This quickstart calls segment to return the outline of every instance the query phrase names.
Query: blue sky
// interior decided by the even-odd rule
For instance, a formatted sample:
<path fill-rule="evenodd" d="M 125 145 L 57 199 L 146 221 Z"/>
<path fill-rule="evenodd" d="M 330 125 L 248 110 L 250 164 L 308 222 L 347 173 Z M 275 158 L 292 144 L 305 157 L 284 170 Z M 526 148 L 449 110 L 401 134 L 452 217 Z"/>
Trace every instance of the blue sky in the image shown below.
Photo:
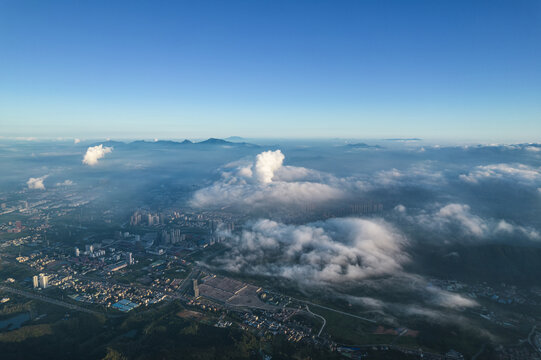
<path fill-rule="evenodd" d="M 541 1 L 527 1 L 401 1 L 160 1 L 44 1 L 0 0 L 0 136 L 69 137 L 125 137 L 166 138 L 243 136 L 248 137 L 414 137 L 488 141 L 539 141 L 541 129 Z"/>

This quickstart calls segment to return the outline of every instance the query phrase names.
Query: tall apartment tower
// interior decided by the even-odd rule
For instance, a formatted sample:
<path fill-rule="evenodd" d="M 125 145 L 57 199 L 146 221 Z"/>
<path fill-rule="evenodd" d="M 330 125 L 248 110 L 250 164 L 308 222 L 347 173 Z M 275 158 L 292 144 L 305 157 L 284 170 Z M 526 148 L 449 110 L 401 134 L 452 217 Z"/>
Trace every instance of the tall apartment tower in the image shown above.
<path fill-rule="evenodd" d="M 44 274 L 39 274 L 39 286 L 43 289 L 44 289 L 48 287 L 48 276 Z"/>
<path fill-rule="evenodd" d="M 197 279 L 193 279 L 193 286 L 194 296 L 195 298 L 199 297 L 199 290 L 198 283 Z"/>

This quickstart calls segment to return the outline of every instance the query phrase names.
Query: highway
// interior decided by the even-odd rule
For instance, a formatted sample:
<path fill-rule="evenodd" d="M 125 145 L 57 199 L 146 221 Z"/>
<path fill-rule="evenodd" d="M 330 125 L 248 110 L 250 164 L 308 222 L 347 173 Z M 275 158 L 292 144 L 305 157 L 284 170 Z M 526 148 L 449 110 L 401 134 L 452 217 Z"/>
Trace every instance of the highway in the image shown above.
<path fill-rule="evenodd" d="M 46 302 L 73 310 L 87 313 L 97 315 L 102 313 L 94 311 L 72 304 L 62 301 L 51 298 L 37 294 L 5 286 L 0 285 L 0 290 L 10 293 Z"/>
<path fill-rule="evenodd" d="M 183 295 L 192 282 L 190 281 L 195 277 L 196 279 L 199 275 L 199 271 L 200 272 L 198 267 L 194 266 L 191 270 L 189 274 L 183 279 L 177 291 L 177 294 L 182 295 Z"/>

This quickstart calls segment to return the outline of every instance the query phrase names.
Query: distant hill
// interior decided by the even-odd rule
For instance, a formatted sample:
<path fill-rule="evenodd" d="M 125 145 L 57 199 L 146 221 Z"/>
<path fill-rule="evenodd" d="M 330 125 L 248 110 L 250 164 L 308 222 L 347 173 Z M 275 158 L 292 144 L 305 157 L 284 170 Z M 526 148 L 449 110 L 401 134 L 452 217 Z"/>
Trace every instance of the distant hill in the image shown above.
<path fill-rule="evenodd" d="M 180 145 L 184 145 L 186 140 L 183 142 L 179 142 L 167 140 L 150 141 L 138 140 L 127 144 L 133 147 L 134 146 L 142 146 L 163 147 L 175 147 Z M 187 144 L 191 144 L 190 140 Z"/>
<path fill-rule="evenodd" d="M 369 148 L 377 149 L 381 149 L 382 147 L 378 145 L 369 145 L 365 143 L 352 143 L 354 144 L 349 144 L 345 145 L 345 147 L 350 148 L 354 148 L 359 149 L 364 148 L 368 149 Z"/>
<path fill-rule="evenodd" d="M 389 141 L 395 141 L 399 142 L 404 141 L 421 141 L 424 139 L 418 138 L 387 138 L 382 140 Z"/>
<path fill-rule="evenodd" d="M 120 141 L 107 140 L 107 141 L 98 142 L 90 144 L 88 147 L 92 147 L 102 145 L 105 147 L 109 147 L 118 148 L 126 147 L 128 144 L 125 143 Z M 81 145 L 83 146 L 87 146 L 88 145 Z"/>
<path fill-rule="evenodd" d="M 231 136 L 224 139 L 231 142 L 245 142 L 245 139 L 241 137 L 237 136 Z"/>
<path fill-rule="evenodd" d="M 215 145 L 224 145 L 233 144 L 233 142 L 230 142 L 222 139 L 214 138 L 209 138 L 209 139 L 196 143 L 196 144 Z"/>
<path fill-rule="evenodd" d="M 193 142 L 187 139 L 181 142 L 169 140 L 150 141 L 142 140 L 138 140 L 127 143 L 119 141 L 111 141 L 97 142 L 88 146 L 97 146 L 101 144 L 107 147 L 112 147 L 116 149 L 161 149 L 165 150 L 169 149 L 188 148 L 195 148 L 198 146 L 207 146 L 205 147 L 218 146 L 243 147 L 259 147 L 258 145 L 242 142 L 232 142 L 216 138 L 210 138 L 200 142 Z"/>
<path fill-rule="evenodd" d="M 243 147 L 259 147 L 258 145 L 244 142 L 233 142 L 222 139 L 214 138 L 210 138 L 208 139 L 200 142 L 194 143 L 194 145 L 221 146 Z"/>

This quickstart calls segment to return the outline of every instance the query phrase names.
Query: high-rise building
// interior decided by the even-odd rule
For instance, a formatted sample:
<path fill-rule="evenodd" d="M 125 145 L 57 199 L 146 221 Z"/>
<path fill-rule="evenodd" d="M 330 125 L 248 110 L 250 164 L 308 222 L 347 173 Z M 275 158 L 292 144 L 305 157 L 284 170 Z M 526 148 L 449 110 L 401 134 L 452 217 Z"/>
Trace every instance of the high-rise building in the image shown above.
<path fill-rule="evenodd" d="M 78 257 L 80 256 L 80 251 L 78 247 L 75 247 L 75 256 Z"/>
<path fill-rule="evenodd" d="M 48 284 L 48 276 L 44 274 L 39 274 L 39 286 L 43 289 L 47 288 Z"/>
<path fill-rule="evenodd" d="M 193 279 L 192 282 L 193 280 L 193 286 L 194 296 L 195 298 L 199 297 L 199 290 L 198 283 L 197 279 Z"/>
<path fill-rule="evenodd" d="M 126 253 L 126 257 L 128 265 L 133 265 L 134 262 L 132 253 L 131 252 L 127 252 L 129 253 Z"/>
<path fill-rule="evenodd" d="M 35 275 L 33 277 L 33 288 L 38 288 L 39 286 L 39 282 L 38 277 L 39 276 Z"/>
<path fill-rule="evenodd" d="M 130 225 L 135 226 L 139 224 L 140 224 L 141 220 L 141 214 L 136 211 L 130 218 Z"/>

